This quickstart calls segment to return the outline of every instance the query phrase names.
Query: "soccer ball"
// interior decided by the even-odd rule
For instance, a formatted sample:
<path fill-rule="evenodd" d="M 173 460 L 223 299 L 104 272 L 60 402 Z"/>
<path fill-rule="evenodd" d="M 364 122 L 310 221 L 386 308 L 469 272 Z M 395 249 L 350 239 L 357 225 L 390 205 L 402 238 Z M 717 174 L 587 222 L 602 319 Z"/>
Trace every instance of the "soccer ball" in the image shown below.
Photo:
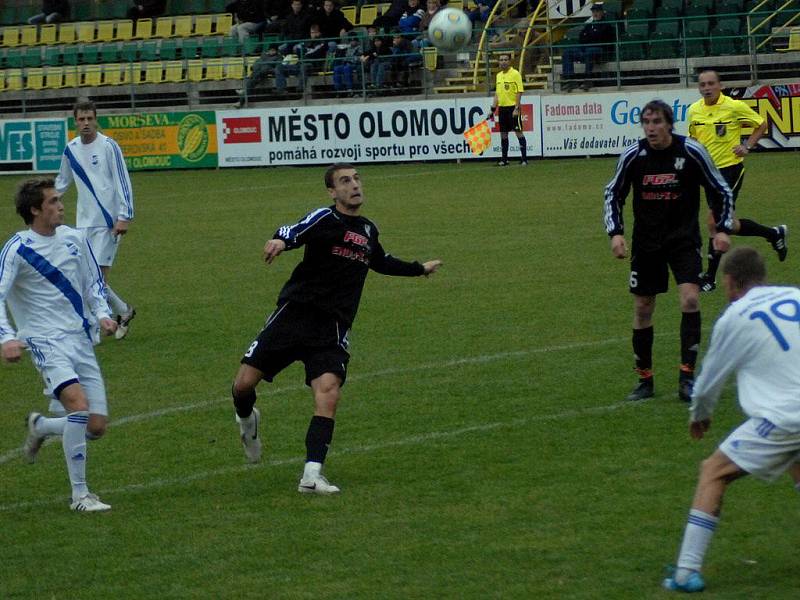
<path fill-rule="evenodd" d="M 444 50 L 456 50 L 468 44 L 471 38 L 472 30 L 472 23 L 465 12 L 456 8 L 443 8 L 436 13 L 429 24 L 428 37 L 431 43 L 438 48 Z"/>

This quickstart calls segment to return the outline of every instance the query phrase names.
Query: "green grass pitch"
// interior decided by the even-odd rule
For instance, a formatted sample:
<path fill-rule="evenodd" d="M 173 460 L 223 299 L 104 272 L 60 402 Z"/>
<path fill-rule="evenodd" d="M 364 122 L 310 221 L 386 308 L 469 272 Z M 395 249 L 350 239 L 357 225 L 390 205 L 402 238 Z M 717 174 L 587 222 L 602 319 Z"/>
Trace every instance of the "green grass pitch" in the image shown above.
<path fill-rule="evenodd" d="M 403 279 L 370 274 L 352 335 L 352 359 L 325 473 L 343 490 L 338 497 L 304 497 L 296 492 L 312 401 L 297 364 L 258 390 L 266 452 L 260 466 L 245 465 L 228 391 L 240 357 L 261 327 L 300 253 L 285 253 L 269 268 L 261 260 L 262 246 L 275 229 L 328 202 L 321 167 L 134 174 L 137 219 L 123 243 L 109 282 L 139 310 L 127 340 L 105 340 L 97 349 L 109 392 L 112 420 L 107 436 L 89 447 L 89 485 L 114 507 L 110 514 L 75 514 L 68 511 L 68 485 L 60 443 L 47 444 L 35 465 L 25 464 L 16 452 L 24 437 L 23 416 L 47 408 L 38 377 L 28 357 L 19 365 L 0 364 L 0 598 L 168 599 L 189 598 L 659 598 L 663 567 L 675 560 L 700 461 L 741 418 L 732 386 L 727 389 L 708 437 L 698 444 L 688 438 L 686 407 L 676 398 L 679 312 L 674 288 L 659 298 L 655 319 L 656 399 L 635 405 L 622 401 L 633 384 L 627 262 L 613 260 L 601 222 L 602 190 L 614 170 L 615 159 L 537 160 L 526 168 L 496 169 L 489 163 L 364 166 L 365 215 L 379 223 L 385 248 L 402 258 L 442 258 L 446 264 L 434 278 Z M 797 494 L 786 477 L 772 486 L 746 479 L 733 485 L 706 561 L 707 598 L 793 598 L 797 592 Z M 750 156 L 738 214 L 769 224 L 789 223 L 790 235 L 800 231 L 798 153 Z M 798 283 L 798 249 L 790 237 L 788 261 L 780 264 L 766 241 L 735 238 L 765 252 L 772 281 Z M 0 238 L 23 228 L 11 200 L 18 176 L 0 177 Z M 702 297 L 705 348 L 714 318 L 726 304 L 721 290 Z M 68 224 L 74 222 L 74 188 L 66 194 Z"/>

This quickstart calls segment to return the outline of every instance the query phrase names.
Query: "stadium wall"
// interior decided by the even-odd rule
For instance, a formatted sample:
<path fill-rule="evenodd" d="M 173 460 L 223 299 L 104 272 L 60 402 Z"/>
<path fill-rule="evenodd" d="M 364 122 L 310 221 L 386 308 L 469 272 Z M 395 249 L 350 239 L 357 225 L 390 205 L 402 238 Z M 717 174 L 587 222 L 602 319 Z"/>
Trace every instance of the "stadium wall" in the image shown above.
<path fill-rule="evenodd" d="M 485 117 L 491 104 L 491 98 L 471 97 L 399 103 L 380 103 L 211 111 L 146 113 L 99 116 L 100 128 L 119 142 L 131 170 L 325 164 L 338 160 L 358 163 L 381 162 L 474 159 L 462 133 Z M 699 97 L 695 89 L 677 89 L 660 92 L 623 92 L 543 96 L 523 95 L 522 114 L 528 157 L 615 155 L 640 136 L 640 107 L 653 98 L 661 98 L 675 110 L 677 133 L 687 133 L 686 110 Z M 65 141 L 75 134 L 73 120 L 59 119 L 0 120 L 0 173 L 57 172 Z M 765 149 L 786 150 L 800 149 L 800 83 L 780 85 L 762 85 L 726 90 L 732 96 L 743 100 L 769 121 L 769 130 L 758 146 Z M 494 125 L 491 146 L 481 157 L 494 158 L 500 156 L 500 135 Z M 518 152 L 515 135 L 510 138 L 512 156 Z"/>

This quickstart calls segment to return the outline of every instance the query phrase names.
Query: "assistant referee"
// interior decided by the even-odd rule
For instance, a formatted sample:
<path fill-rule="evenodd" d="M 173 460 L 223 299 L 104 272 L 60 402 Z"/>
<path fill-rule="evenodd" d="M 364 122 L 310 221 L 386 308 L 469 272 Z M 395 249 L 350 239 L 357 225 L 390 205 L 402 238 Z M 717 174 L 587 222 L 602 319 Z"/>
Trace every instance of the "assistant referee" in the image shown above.
<path fill-rule="evenodd" d="M 508 166 L 508 151 L 509 147 L 508 134 L 512 130 L 516 133 L 519 143 L 521 155 L 520 165 L 527 165 L 526 142 L 523 133 L 520 104 L 523 90 L 523 85 L 520 73 L 510 65 L 510 54 L 505 53 L 498 56 L 500 69 L 496 77 L 496 91 L 493 99 L 492 112 L 497 115 L 501 136 L 501 147 L 502 157 L 497 166 Z"/>
<path fill-rule="evenodd" d="M 703 97 L 692 104 L 688 111 L 689 135 L 703 144 L 731 188 L 736 201 L 743 182 L 744 170 L 743 159 L 756 145 L 767 129 L 767 122 L 743 101 L 733 99 L 721 93 L 721 79 L 716 71 L 708 69 L 701 72 L 698 77 L 698 90 Z M 761 237 L 769 241 L 781 261 L 785 260 L 787 253 L 786 235 L 787 225 L 772 227 L 762 225 L 750 219 L 735 218 L 732 235 Z M 722 254 L 713 249 L 711 242 L 715 232 L 712 218 L 709 212 L 708 227 L 709 233 L 708 268 L 701 277 L 701 291 L 711 291 L 716 288 L 715 277 Z M 743 127 L 754 127 L 753 131 L 744 143 L 741 142 Z"/>

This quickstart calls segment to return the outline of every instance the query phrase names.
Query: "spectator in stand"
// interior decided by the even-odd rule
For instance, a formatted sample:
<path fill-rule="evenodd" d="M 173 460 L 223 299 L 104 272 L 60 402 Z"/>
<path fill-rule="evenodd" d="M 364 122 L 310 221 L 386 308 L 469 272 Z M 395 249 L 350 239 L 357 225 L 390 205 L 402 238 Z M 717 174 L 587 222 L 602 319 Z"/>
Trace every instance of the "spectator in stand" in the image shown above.
<path fill-rule="evenodd" d="M 231 29 L 230 33 L 231 37 L 237 38 L 243 43 L 248 37 L 262 33 L 266 25 L 266 19 L 263 0 L 235 0 L 225 6 L 226 12 L 233 13 L 235 22 Z"/>
<path fill-rule="evenodd" d="M 565 92 L 575 88 L 574 75 L 574 65 L 575 61 L 584 63 L 586 76 L 581 85 L 581 89 L 588 90 L 592 87 L 591 76 L 594 65 L 604 62 L 612 51 L 616 36 L 614 27 L 605 21 L 605 15 L 603 3 L 595 2 L 591 8 L 592 20 L 585 25 L 580 34 L 578 47 L 571 47 L 564 50 L 562 57 L 563 72 L 562 77 L 562 88 Z"/>
<path fill-rule="evenodd" d="M 264 0 L 264 8 L 265 22 L 264 33 L 273 34 L 281 34 L 287 16 L 290 11 L 288 0 Z"/>
<path fill-rule="evenodd" d="M 490 13 L 496 3 L 496 0 L 477 0 L 476 8 L 468 13 L 468 15 L 473 25 L 477 22 L 485 23 L 488 19 Z"/>
<path fill-rule="evenodd" d="M 253 66 L 251 75 L 246 78 L 244 91 L 238 92 L 239 98 L 236 108 L 241 108 L 249 97 L 253 95 L 254 90 L 264 82 L 272 75 L 275 75 L 276 70 L 282 61 L 282 57 L 278 52 L 276 45 L 271 44 L 262 54 Z"/>
<path fill-rule="evenodd" d="M 338 45 L 333 64 L 333 83 L 335 91 L 339 94 L 348 93 L 352 96 L 354 95 L 354 74 L 359 67 L 359 59 L 363 52 L 358 34 L 352 31 L 347 34 L 348 43 Z"/>
<path fill-rule="evenodd" d="M 391 49 L 388 43 L 382 36 L 375 35 L 371 37 L 371 44 L 361 58 L 364 70 L 370 72 L 370 88 L 375 89 L 381 89 L 384 83 L 387 66 L 391 64 Z"/>
<path fill-rule="evenodd" d="M 392 60 L 390 68 L 390 83 L 395 87 L 408 87 L 409 83 L 410 73 L 412 66 L 419 63 L 419 56 L 416 52 L 414 47 L 409 39 L 402 35 L 400 32 L 396 32 L 393 37 L 392 47 L 391 51 L 392 55 Z"/>
<path fill-rule="evenodd" d="M 427 35 L 427 31 L 431 21 L 435 15 L 442 7 L 441 0 L 427 0 L 426 11 L 419 24 L 419 31 L 421 34 L 418 38 L 413 41 L 414 47 L 418 49 L 430 45 Z"/>
<path fill-rule="evenodd" d="M 425 14 L 425 10 L 420 5 L 420 0 L 407 0 L 406 8 L 404 12 L 401 16 L 397 24 L 397 28 L 404 34 L 410 34 L 418 31 L 420 22 Z"/>
<path fill-rule="evenodd" d="M 282 94 L 286 93 L 287 80 L 288 76 L 295 76 L 299 78 L 300 88 L 304 90 L 307 71 L 320 71 L 324 65 L 328 50 L 328 44 L 321 37 L 319 26 L 313 23 L 310 28 L 310 39 L 294 46 L 296 53 L 292 59 L 292 55 L 287 55 L 275 70 L 275 88 L 277 93 Z"/>
<path fill-rule="evenodd" d="M 305 9 L 302 0 L 292 0 L 291 5 L 291 10 L 286 19 L 282 32 L 282 38 L 287 41 L 279 47 L 279 52 L 286 54 L 289 48 L 295 45 L 289 42 L 300 42 L 309 38 L 309 34 L 312 21 L 312 14 Z M 298 43 L 298 49 L 302 44 Z"/>
<path fill-rule="evenodd" d="M 50 24 L 69 20 L 70 14 L 70 6 L 68 0 L 43 0 L 41 12 L 29 18 L 28 23 L 34 25 L 44 23 Z"/>
<path fill-rule="evenodd" d="M 387 31 L 396 29 L 398 26 L 399 20 L 407 10 L 407 0 L 392 0 L 392 1 L 388 9 L 375 19 L 373 24 L 377 27 Z"/>
<path fill-rule="evenodd" d="M 327 39 L 329 44 L 329 50 L 335 53 L 338 39 L 344 39 L 348 32 L 353 29 L 353 24 L 349 22 L 342 12 L 336 5 L 334 0 L 324 0 L 323 6 L 323 10 L 318 12 L 314 15 L 313 19 L 320 27 L 322 38 Z"/>
<path fill-rule="evenodd" d="M 132 8 L 130 8 L 127 14 L 128 18 L 133 20 L 156 17 L 163 15 L 166 8 L 166 0 L 137 0 Z"/>

